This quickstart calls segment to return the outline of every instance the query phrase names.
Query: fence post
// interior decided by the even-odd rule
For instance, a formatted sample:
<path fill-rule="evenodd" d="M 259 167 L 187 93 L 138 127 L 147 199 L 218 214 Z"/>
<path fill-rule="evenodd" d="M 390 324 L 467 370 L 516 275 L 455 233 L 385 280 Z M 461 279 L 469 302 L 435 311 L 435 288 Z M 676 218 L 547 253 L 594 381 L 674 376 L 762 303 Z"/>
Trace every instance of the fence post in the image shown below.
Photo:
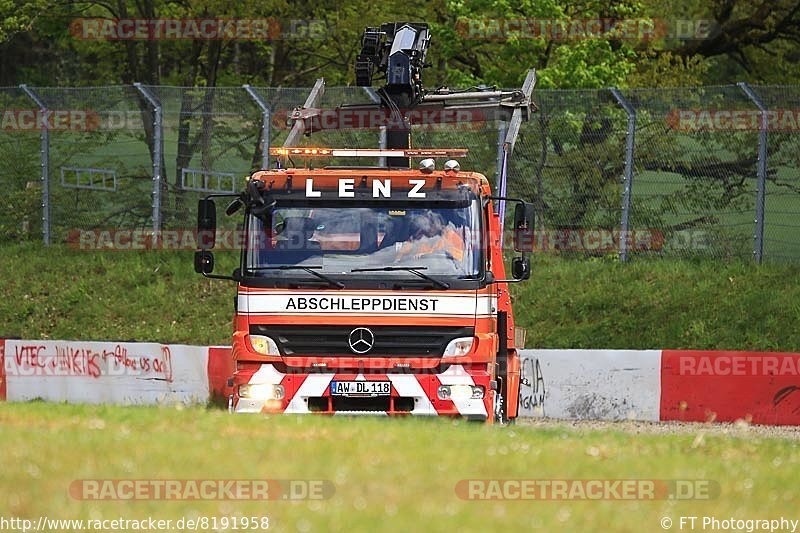
<path fill-rule="evenodd" d="M 620 92 L 617 88 L 610 88 L 610 91 L 617 101 L 620 106 L 624 109 L 628 117 L 627 124 L 626 145 L 622 205 L 621 224 L 619 255 L 621 261 L 625 262 L 628 258 L 628 238 L 631 202 L 632 198 L 633 176 L 633 164 L 635 145 L 636 115 L 636 111 L 630 103 Z"/>
<path fill-rule="evenodd" d="M 50 155 L 50 144 L 48 119 L 49 112 L 45 104 L 34 90 L 30 88 L 23 83 L 19 88 L 39 106 L 42 120 L 40 138 L 41 136 L 40 147 L 41 173 L 42 189 L 42 229 L 43 243 L 46 247 L 50 245 L 51 238 L 50 195 L 49 171 Z"/>
<path fill-rule="evenodd" d="M 153 200 L 152 207 L 153 229 L 155 236 L 159 234 L 161 227 L 161 208 L 163 153 L 162 147 L 163 139 L 163 121 L 162 108 L 160 103 L 154 95 L 145 87 L 140 83 L 134 83 L 135 87 L 151 105 L 154 111 L 153 136 Z"/>
<path fill-rule="evenodd" d="M 764 223 L 765 211 L 765 203 L 767 168 L 767 145 L 768 111 L 760 98 L 750 86 L 744 82 L 740 82 L 736 84 L 756 106 L 759 110 L 761 114 L 761 122 L 759 130 L 759 138 L 757 168 L 757 187 L 754 242 L 754 256 L 756 263 L 760 264 L 763 258 Z"/>
<path fill-rule="evenodd" d="M 501 177 L 503 170 L 504 149 L 503 146 L 506 137 L 507 125 L 506 121 L 500 120 L 498 126 L 498 138 L 497 143 L 496 166 L 496 190 L 500 191 L 501 183 Z"/>
<path fill-rule="evenodd" d="M 242 86 L 248 94 L 260 108 L 262 112 L 261 138 L 262 170 L 269 169 L 269 151 L 271 143 L 271 110 L 269 106 L 260 95 L 256 93 L 250 85 L 246 84 Z"/>
<path fill-rule="evenodd" d="M 386 149 L 388 141 L 387 132 L 387 126 L 380 126 L 379 131 L 379 147 L 382 149 Z M 381 100 L 375 91 L 375 90 L 370 87 L 363 87 L 364 90 L 373 103 L 380 104 Z M 378 166 L 383 167 L 387 166 L 387 157 L 380 157 L 378 160 Z"/>

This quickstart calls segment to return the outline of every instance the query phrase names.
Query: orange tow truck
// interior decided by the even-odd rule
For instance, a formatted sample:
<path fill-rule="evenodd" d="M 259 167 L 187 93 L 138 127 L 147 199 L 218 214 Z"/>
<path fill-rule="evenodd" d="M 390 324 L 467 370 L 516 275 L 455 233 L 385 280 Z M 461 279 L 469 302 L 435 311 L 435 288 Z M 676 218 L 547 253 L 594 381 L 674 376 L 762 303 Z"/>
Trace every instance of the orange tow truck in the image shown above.
<path fill-rule="evenodd" d="M 484 174 L 460 169 L 466 149 L 410 149 L 410 129 L 387 136 L 389 145 L 378 149 L 294 147 L 307 121 L 314 121 L 314 98 L 310 95 L 304 107 L 295 111 L 295 123 L 283 147 L 270 149 L 279 166 L 253 173 L 241 194 L 212 194 L 199 201 L 198 226 L 200 248 L 195 255 L 195 270 L 208 278 L 232 279 L 238 286 L 229 376 L 225 392 L 232 413 L 301 413 L 459 416 L 474 420 L 505 423 L 517 417 L 520 379 L 519 349 L 523 336 L 515 329 L 508 285 L 530 277 L 530 263 L 522 247 L 534 226 L 534 206 L 520 199 L 504 197 L 507 160 L 514 138 L 506 142 L 496 196 Z M 532 70 L 522 90 L 422 94 L 419 76 L 429 38 L 425 24 L 392 23 L 377 29 L 367 28 L 357 68 L 361 83 L 371 82 L 364 69 L 383 68 L 396 74 L 405 67 L 409 76 L 392 78 L 382 90 L 379 106 L 397 114 L 400 104 L 446 109 L 466 106 L 497 109 L 514 137 L 530 106 L 535 75 Z M 217 216 L 215 199 L 232 195 L 226 214 L 244 213 L 242 247 L 239 266 L 230 276 L 215 275 L 213 250 Z M 508 277 L 504 263 L 503 214 L 506 203 L 515 204 L 511 230 L 514 252 Z M 350 158 L 378 158 L 378 166 L 320 166 L 319 160 Z M 284 165 L 298 160 L 304 163 L 287 169 Z"/>

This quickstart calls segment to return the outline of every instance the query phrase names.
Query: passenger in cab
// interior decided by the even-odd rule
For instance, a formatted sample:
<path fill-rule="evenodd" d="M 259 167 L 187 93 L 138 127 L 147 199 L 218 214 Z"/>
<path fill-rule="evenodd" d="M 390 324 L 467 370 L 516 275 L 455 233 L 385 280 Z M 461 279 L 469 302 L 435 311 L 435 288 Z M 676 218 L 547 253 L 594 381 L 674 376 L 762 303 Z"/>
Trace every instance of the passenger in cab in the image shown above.
<path fill-rule="evenodd" d="M 413 215 L 409 223 L 409 239 L 401 245 L 398 251 L 397 260 L 402 261 L 409 258 L 418 259 L 431 254 L 441 253 L 460 263 L 464 259 L 465 247 L 464 240 L 457 230 L 450 224 L 445 224 L 441 215 L 430 210 L 423 210 Z"/>

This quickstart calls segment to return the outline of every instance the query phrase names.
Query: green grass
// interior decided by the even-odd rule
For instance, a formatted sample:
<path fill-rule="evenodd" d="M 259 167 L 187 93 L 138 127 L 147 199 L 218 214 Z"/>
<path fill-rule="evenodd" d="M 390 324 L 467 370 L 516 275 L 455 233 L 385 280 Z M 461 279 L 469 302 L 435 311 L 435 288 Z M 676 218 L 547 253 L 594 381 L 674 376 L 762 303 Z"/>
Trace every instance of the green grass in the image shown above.
<path fill-rule="evenodd" d="M 800 467 L 800 446 L 796 440 L 753 435 L 744 437 L 696 432 L 669 434 L 633 434 L 620 431 L 577 431 L 566 426 L 498 428 L 447 420 L 233 416 L 217 410 L 60 405 L 32 403 L 0 405 L 0 445 L 5 451 L 0 487 L 0 516 L 68 518 L 179 518 L 183 516 L 268 515 L 274 530 L 327 531 L 498 531 L 506 529 L 657 531 L 661 517 L 704 516 L 747 518 L 797 517 L 796 473 Z M 71 481 L 78 479 L 295 479 L 332 480 L 336 494 L 322 501 L 227 502 L 223 501 L 76 501 L 67 494 Z M 459 480 L 468 479 L 704 479 L 719 484 L 719 495 L 708 501 L 472 501 L 459 498 L 454 489 Z"/>
<path fill-rule="evenodd" d="M 0 245 L 0 277 L 3 281 L 3 297 L 0 301 L 0 334 L 8 337 L 64 339 L 128 340 L 214 344 L 230 342 L 235 286 L 228 282 L 206 280 L 194 273 L 191 252 L 83 252 L 62 246 L 54 246 L 45 250 L 39 245 Z"/>
<path fill-rule="evenodd" d="M 546 348 L 581 348 L 656 349 L 660 348 L 800 351 L 800 266 L 787 264 L 767 264 L 760 266 L 744 262 L 658 260 L 633 262 L 626 264 L 607 259 L 571 261 L 540 257 L 535 263 L 531 280 L 516 287 L 514 293 L 515 317 L 528 331 L 527 347 Z"/>
<path fill-rule="evenodd" d="M 655 260 L 623 264 L 610 259 L 568 260 L 546 255 L 535 256 L 532 280 L 512 287 L 517 322 L 528 330 L 527 348 L 615 348 L 624 349 L 677 348 L 800 351 L 800 266 L 779 263 L 760 266 L 742 262 Z M 205 280 L 193 272 L 191 252 L 81 252 L 57 245 L 47 249 L 35 244 L 0 244 L 0 276 L 3 296 L 0 300 L 0 336 L 27 338 L 158 341 L 203 344 L 227 343 L 230 336 L 235 288 L 231 282 Z"/>

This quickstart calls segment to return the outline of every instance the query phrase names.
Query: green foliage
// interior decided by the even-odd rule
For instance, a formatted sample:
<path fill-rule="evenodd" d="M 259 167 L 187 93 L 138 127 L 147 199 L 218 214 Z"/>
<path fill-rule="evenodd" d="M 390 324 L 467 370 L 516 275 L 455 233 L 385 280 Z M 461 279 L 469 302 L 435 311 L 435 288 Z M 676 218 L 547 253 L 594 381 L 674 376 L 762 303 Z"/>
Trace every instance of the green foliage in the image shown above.
<path fill-rule="evenodd" d="M 625 86 L 627 77 L 636 69 L 637 55 L 631 50 L 613 50 L 609 42 L 605 41 L 586 41 L 558 47 L 553 54 L 553 60 L 542 72 L 542 88 L 592 88 L 614 86 Z"/>
<path fill-rule="evenodd" d="M 678 56 L 668 51 L 657 53 L 653 52 L 640 54 L 639 59 L 640 67 L 631 72 L 624 85 L 631 87 L 690 87 L 699 86 L 711 81 L 717 81 L 709 79 L 708 72 L 710 66 L 708 61 L 704 61 L 700 56 L 686 57 Z"/>
<path fill-rule="evenodd" d="M 623 18 L 640 16 L 640 3 L 635 1 L 613 2 L 582 1 L 569 3 L 552 0 L 541 2 L 526 1 L 520 2 L 477 0 L 448 0 L 446 6 L 462 31 L 449 34 L 444 53 L 453 55 L 466 69 L 464 73 L 454 72 L 452 81 L 461 84 L 471 78 L 473 82 L 486 81 L 508 87 L 517 86 L 528 68 L 535 66 L 539 68 L 539 87 L 578 88 L 604 87 L 623 84 L 627 75 L 636 67 L 636 56 L 630 43 L 617 39 L 612 31 L 599 38 L 587 38 L 569 21 L 605 18 Z M 517 22 L 532 23 L 534 28 L 556 27 L 563 22 L 562 38 L 547 39 L 557 34 L 558 30 L 544 30 L 544 35 L 538 38 L 535 30 L 517 30 L 514 26 Z"/>
<path fill-rule="evenodd" d="M 78 85 L 140 82 L 198 86 L 235 85 L 310 86 L 317 77 L 324 76 L 330 85 L 346 85 L 354 82 L 353 65 L 363 27 L 393 20 L 428 21 L 433 27 L 433 39 L 429 57 L 433 67 L 424 74 L 429 87 L 486 85 L 518 86 L 530 66 L 539 69 L 539 87 L 580 88 L 726 83 L 743 79 L 785 83 L 799 78 L 779 65 L 796 61 L 799 46 L 790 31 L 796 24 L 789 0 L 778 0 L 770 14 L 740 0 L 726 13 L 708 0 L 655 1 L 651 0 L 522 0 L 447 0 L 374 3 L 366 0 L 291 2 L 283 0 L 230 3 L 213 0 L 179 3 L 156 0 L 105 3 L 33 0 L 0 0 L 0 46 L 5 54 L 24 58 L 9 65 L 13 82 L 48 85 Z M 70 30 L 78 18 L 149 18 L 194 19 L 210 17 L 225 19 L 272 19 L 281 25 L 281 37 L 266 40 L 216 41 L 178 40 L 150 41 L 78 39 Z M 701 50 L 702 41 L 690 35 L 662 35 L 660 30 L 676 31 L 680 23 L 689 24 L 727 16 L 730 49 Z M 614 28 L 600 34 L 587 35 L 579 20 L 634 21 L 635 29 Z M 528 29 L 503 31 L 503 24 L 514 21 L 549 27 L 538 35 Z"/>
<path fill-rule="evenodd" d="M 32 28 L 37 19 L 45 8 L 47 3 L 45 0 L 0 0 L 0 45 L 18 33 L 28 31 Z"/>

